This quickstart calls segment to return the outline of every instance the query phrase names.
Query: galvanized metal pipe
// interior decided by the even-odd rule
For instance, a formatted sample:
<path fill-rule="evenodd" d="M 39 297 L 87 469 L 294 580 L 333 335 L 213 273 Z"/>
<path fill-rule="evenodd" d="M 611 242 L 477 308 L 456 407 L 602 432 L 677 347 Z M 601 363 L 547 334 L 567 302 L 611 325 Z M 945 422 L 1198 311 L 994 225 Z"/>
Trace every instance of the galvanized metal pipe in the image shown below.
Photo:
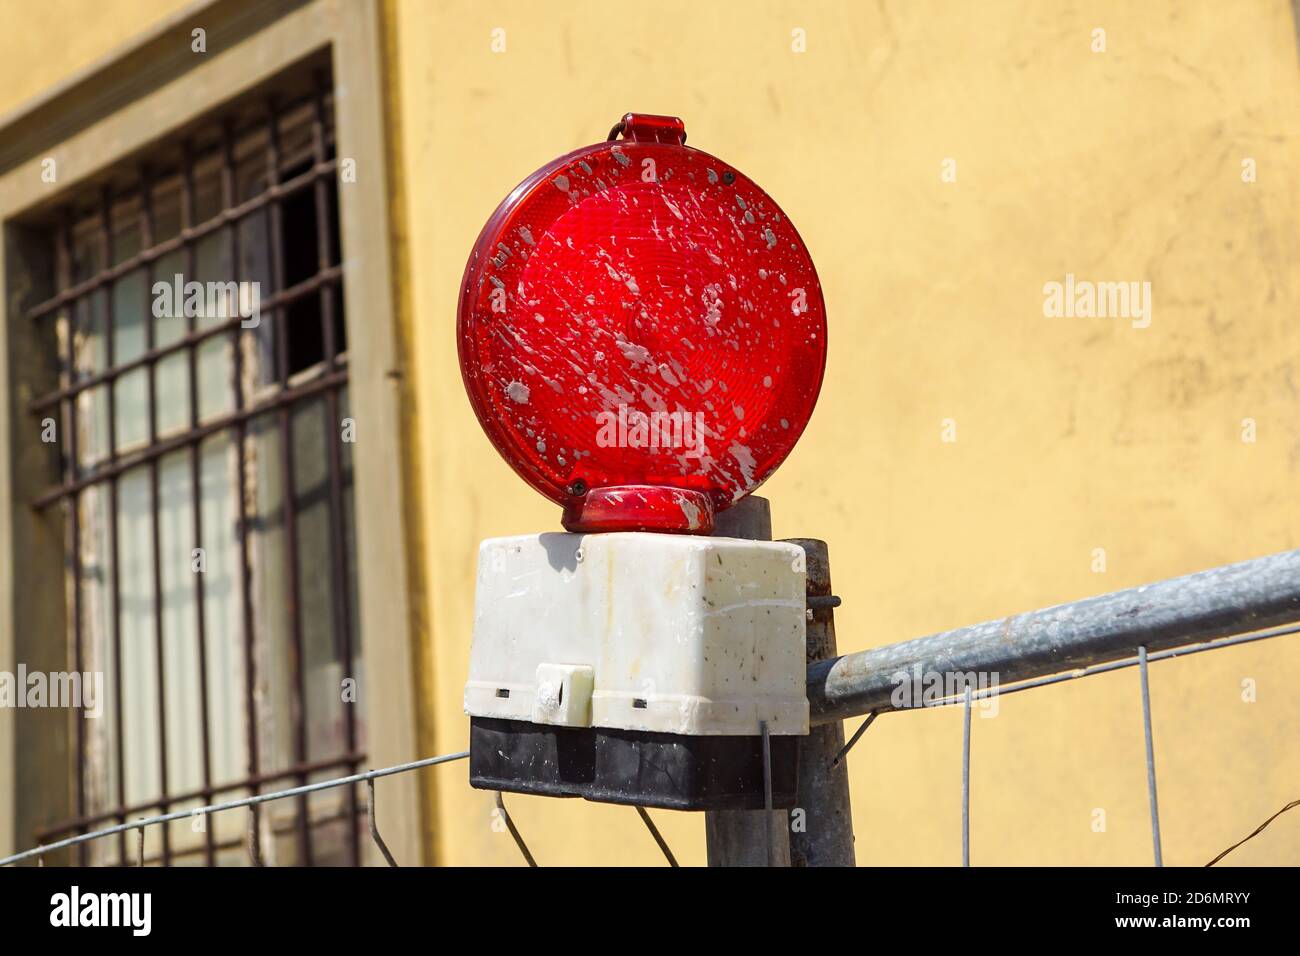
<path fill-rule="evenodd" d="M 895 698 L 901 675 L 994 674 L 1000 685 L 1134 656 L 1143 645 L 1151 652 L 1199 643 L 1300 620 L 1300 549 L 1229 565 L 1151 584 L 844 656 L 810 665 L 807 686 L 813 724 L 821 724 L 875 711 L 898 709 Z"/>

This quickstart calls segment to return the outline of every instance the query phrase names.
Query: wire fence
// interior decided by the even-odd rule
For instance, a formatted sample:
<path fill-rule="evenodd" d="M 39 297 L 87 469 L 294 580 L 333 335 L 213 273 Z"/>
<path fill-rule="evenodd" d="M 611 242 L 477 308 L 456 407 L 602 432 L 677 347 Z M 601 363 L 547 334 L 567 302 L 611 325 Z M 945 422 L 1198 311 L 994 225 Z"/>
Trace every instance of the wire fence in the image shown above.
<path fill-rule="evenodd" d="M 378 830 L 374 781 L 381 777 L 410 772 L 441 764 L 467 759 L 470 751 L 461 751 L 291 788 L 205 806 L 142 818 L 43 845 L 0 859 L 0 867 L 34 859 L 43 866 L 45 856 L 57 851 L 133 830 L 137 831 L 137 865 L 145 866 L 144 837 L 148 827 L 234 809 L 250 808 L 263 803 L 306 795 L 315 792 L 365 783 L 367 788 L 366 812 L 369 834 L 379 853 L 390 867 L 399 866 Z M 501 792 L 495 792 L 495 804 L 501 818 L 528 865 L 534 868 L 538 865 L 506 808 Z M 670 865 L 677 868 L 678 863 L 664 838 L 645 809 L 637 806 L 638 814 Z M 250 813 L 247 845 L 251 865 L 264 866 L 255 817 Z"/>
<path fill-rule="evenodd" d="M 1178 647 L 1149 655 L 1143 645 L 1135 657 L 1109 662 L 1062 673 L 977 691 L 969 683 L 960 694 L 937 698 L 922 705 L 928 707 L 963 706 L 961 799 L 962 809 L 962 866 L 970 867 L 970 789 L 972 704 L 981 700 L 1133 667 L 1139 667 L 1150 821 L 1152 834 L 1154 866 L 1164 866 L 1159 817 L 1148 666 L 1151 662 L 1186 656 L 1300 633 L 1300 623 L 1244 634 L 1195 645 Z M 1235 849 L 1257 836 L 1282 814 L 1300 805 L 1299 798 L 1284 806 L 1243 839 L 1233 844 L 1204 865 L 1214 866 Z M 833 760 L 834 765 L 841 763 L 883 711 L 872 711 Z"/>
<path fill-rule="evenodd" d="M 374 779 L 468 758 L 469 751 L 438 756 L 272 792 L 257 794 L 244 798 L 142 818 L 61 840 L 0 859 L 0 867 L 35 858 L 40 860 L 47 854 L 94 840 L 134 830 L 139 830 L 138 861 L 143 866 L 143 836 L 147 827 L 234 809 L 251 807 L 269 802 L 364 782 L 368 787 L 369 798 L 367 809 L 371 836 L 390 865 L 396 864 L 378 832 L 374 809 Z M 250 814 L 248 847 L 252 865 L 263 865 L 254 817 Z"/>
<path fill-rule="evenodd" d="M 961 821 L 962 866 L 970 866 L 970 818 L 971 714 L 973 704 L 982 700 L 1132 667 L 1139 668 L 1154 865 L 1163 866 L 1156 777 L 1154 737 L 1151 730 L 1150 663 L 1300 633 L 1300 622 L 1151 653 L 1142 644 L 1136 656 L 981 690 L 967 683 L 960 693 L 925 702 L 921 707 L 963 706 L 962 738 Z M 137 831 L 137 863 L 144 866 L 144 834 L 148 827 L 289 798 L 364 782 L 367 788 L 366 811 L 370 838 L 388 866 L 399 866 L 378 830 L 374 780 L 469 758 L 469 751 L 461 751 L 210 805 L 146 817 L 63 839 L 0 859 L 0 867 L 35 859 L 42 865 L 47 854 L 107 837 Z M 529 866 L 539 866 L 506 808 L 501 792 L 495 792 L 495 806 L 505 826 Z M 841 764 L 882 712 L 909 712 L 907 708 L 893 711 L 872 710 L 831 762 L 833 768 Z M 1240 841 L 1234 843 L 1204 865 L 1212 867 L 1244 843 L 1256 837 L 1284 813 L 1300 805 L 1299 798 L 1281 808 Z M 679 866 L 674 854 L 644 807 L 634 808 L 671 867 Z M 264 866 L 255 815 L 249 814 L 248 849 L 251 865 Z M 770 786 L 770 767 L 765 765 L 765 786 Z"/>

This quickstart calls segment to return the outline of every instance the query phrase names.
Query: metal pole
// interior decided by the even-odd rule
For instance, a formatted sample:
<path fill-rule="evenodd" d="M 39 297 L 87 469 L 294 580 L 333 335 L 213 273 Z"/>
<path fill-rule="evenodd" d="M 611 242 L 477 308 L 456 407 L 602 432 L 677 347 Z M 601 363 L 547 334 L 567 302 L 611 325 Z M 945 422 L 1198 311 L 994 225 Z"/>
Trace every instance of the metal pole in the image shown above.
<path fill-rule="evenodd" d="M 787 812 L 783 810 L 732 811 L 706 811 L 705 818 L 708 865 L 712 867 L 737 866 L 790 866 L 790 836 L 787 824 Z M 770 504 L 766 499 L 751 495 L 717 516 L 715 536 L 740 538 L 750 540 L 771 540 Z"/>
<path fill-rule="evenodd" d="M 811 728 L 810 736 L 800 739 L 797 806 L 802 812 L 802 819 L 792 820 L 790 839 L 791 865 L 797 867 L 856 866 L 847 766 L 846 760 L 835 761 L 845 745 L 844 730 L 839 720 Z M 835 658 L 837 653 L 833 609 L 829 602 L 810 602 L 806 650 L 808 664 Z M 808 598 L 828 597 L 832 594 L 827 542 L 813 539 L 787 539 L 787 543 L 800 545 L 806 556 Z"/>
<path fill-rule="evenodd" d="M 986 674 L 1006 684 L 1136 655 L 1142 645 L 1153 651 L 1190 645 L 1300 620 L 1300 550 L 1295 550 L 934 635 L 813 664 L 808 670 L 808 696 L 814 725 L 877 711 L 897 709 L 893 694 L 902 680 L 929 675 Z"/>

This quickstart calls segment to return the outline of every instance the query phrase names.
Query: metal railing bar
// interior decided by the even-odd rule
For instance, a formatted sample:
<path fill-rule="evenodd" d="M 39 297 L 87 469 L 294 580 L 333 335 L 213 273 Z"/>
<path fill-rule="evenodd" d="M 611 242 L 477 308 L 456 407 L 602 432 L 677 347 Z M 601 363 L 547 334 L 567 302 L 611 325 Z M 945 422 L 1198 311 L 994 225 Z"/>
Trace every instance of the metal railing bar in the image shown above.
<path fill-rule="evenodd" d="M 1293 550 L 1075 602 L 1043 609 L 815 663 L 808 667 L 807 690 L 813 725 L 875 711 L 896 709 L 892 699 L 896 675 L 901 672 L 998 674 L 1002 681 L 1012 683 L 1135 655 L 1140 644 L 1155 652 L 1300 621 L 1300 550 Z"/>
<path fill-rule="evenodd" d="M 182 336 L 166 344 L 147 349 L 130 360 L 117 364 L 110 362 L 103 371 L 77 379 L 74 383 L 41 396 L 29 403 L 28 410 L 35 415 L 57 405 L 62 401 L 97 387 L 111 383 L 135 370 L 156 364 L 168 357 L 199 345 L 209 340 L 241 329 L 249 317 L 236 314 L 225 318 L 221 322 L 188 331 Z M 343 267 L 338 265 L 318 273 L 259 302 L 259 311 L 272 312 L 332 286 L 343 279 Z"/>
<path fill-rule="evenodd" d="M 212 786 L 211 732 L 205 574 L 193 573 L 195 600 L 194 606 L 200 694 L 199 704 L 201 752 L 201 776 L 205 790 Z M 196 444 L 189 447 L 192 547 L 204 548 L 202 469 L 200 446 Z M 191 143 L 187 138 L 182 144 L 182 173 L 180 209 L 183 229 L 193 226 L 196 213 L 194 173 Z M 199 369 L 197 350 L 191 347 L 185 355 L 188 383 L 189 425 L 192 429 L 200 424 Z M 205 828 L 205 864 L 214 866 L 216 857 L 215 834 L 211 828 Z M 197 248 L 192 244 L 185 247 L 185 275 L 197 277 Z M 197 328 L 197 317 L 191 309 L 186 311 L 186 332 L 191 335 Z"/>
<path fill-rule="evenodd" d="M 213 434 L 259 417 L 270 411 L 281 410 L 301 400 L 315 395 L 327 389 L 347 385 L 348 377 L 346 370 L 316 377 L 302 384 L 277 391 L 269 398 L 257 404 L 210 419 L 199 427 L 185 430 L 107 464 L 81 478 L 47 490 L 33 501 L 32 507 L 38 511 L 63 498 L 74 495 L 86 487 L 103 482 L 126 471 L 203 440 Z"/>
<path fill-rule="evenodd" d="M 69 636 L 74 671 L 82 671 L 85 652 L 83 637 L 82 555 L 80 499 L 75 492 L 68 503 L 64 533 L 71 574 L 71 627 Z M 82 721 L 73 720 L 73 744 L 77 757 L 75 774 L 74 807 L 78 816 L 85 814 L 87 798 L 86 764 L 81 758 L 85 753 L 87 734 Z M 62 417 L 62 426 L 67 437 L 67 452 L 62 471 L 75 477 L 80 459 L 78 436 L 78 410 L 76 401 L 68 401 Z M 70 221 L 66 221 L 59 233 L 59 249 L 57 255 L 58 284 L 65 287 L 72 282 L 74 247 Z M 65 317 L 66 337 L 60 381 L 72 384 L 77 380 L 76 316 L 71 314 Z M 79 849 L 78 862 L 86 863 L 85 849 Z"/>
<path fill-rule="evenodd" d="M 1135 656 L 1118 661 L 1113 661 L 1080 669 L 984 690 L 975 690 L 972 697 L 974 701 L 1003 696 L 1022 691 L 1104 673 L 1125 669 L 1139 664 L 1139 659 Z M 1300 623 L 1221 639 L 1196 645 L 1180 647 L 1148 655 L 1148 661 L 1153 662 L 1187 656 L 1227 647 L 1240 645 L 1300 633 Z M 924 708 L 951 706 L 963 703 L 965 697 L 953 695 L 925 703 Z"/>
<path fill-rule="evenodd" d="M 29 319 L 36 319 L 53 312 L 65 305 L 88 294 L 144 265 L 155 261 L 230 224 L 235 223 L 261 208 L 289 197 L 313 185 L 318 178 L 329 177 L 336 172 L 337 160 L 331 160 L 314 166 L 294 178 L 272 187 L 239 205 L 225 210 L 193 228 L 185 229 L 173 237 L 144 249 L 117 265 L 106 268 L 90 278 L 33 307 L 26 314 Z"/>
<path fill-rule="evenodd" d="M 154 665 L 156 690 L 160 808 L 165 812 L 173 804 L 169 797 L 168 695 L 169 671 L 166 665 L 167 656 L 166 623 L 163 594 L 162 527 L 162 493 L 158 458 L 152 458 L 148 465 L 149 498 L 150 564 L 152 575 L 152 604 L 154 631 Z M 137 220 L 142 245 L 149 248 L 154 242 L 153 173 L 147 164 L 140 169 L 140 199 Z M 146 376 L 147 411 L 146 420 L 149 447 L 156 445 L 158 439 L 157 370 L 150 366 Z M 155 350 L 157 318 L 151 308 L 143 317 L 146 352 Z M 161 832 L 162 866 L 170 866 L 170 829 L 164 826 Z M 151 259 L 145 266 L 145 289 L 153 287 L 154 267 Z"/>
<path fill-rule="evenodd" d="M 202 787 L 172 795 L 170 801 L 176 803 L 202 798 L 211 800 L 217 794 L 256 787 L 268 782 L 300 776 L 303 772 L 314 773 L 339 767 L 351 766 L 363 760 L 365 755 L 360 752 L 314 761 L 304 766 L 290 765 L 279 770 L 211 786 L 207 789 Z M 40 829 L 35 833 L 40 840 L 60 833 L 112 819 L 143 812 L 161 805 L 161 800 L 152 800 L 125 806 L 117 806 L 101 812 L 67 820 Z"/>
<path fill-rule="evenodd" d="M 121 539 L 119 523 L 119 482 L 114 476 L 108 482 L 111 573 L 109 589 L 114 601 L 111 626 L 115 697 L 114 706 L 115 760 L 117 772 L 116 791 L 116 805 L 124 807 L 126 803 L 125 721 L 123 699 L 123 655 L 122 614 L 117 610 L 121 587 Z M 111 267 L 115 246 L 112 212 L 112 189 L 105 184 L 100 193 L 98 232 L 103 266 Z M 112 282 L 104 288 L 104 356 L 106 366 L 111 367 L 116 363 L 116 333 L 112 300 Z M 107 459 L 110 464 L 118 458 L 116 388 L 105 388 L 107 427 Z M 125 861 L 127 857 L 127 836 L 122 834 L 119 841 L 119 859 Z M 77 479 L 78 468 L 74 467 L 65 478 Z M 129 812 L 124 809 L 119 818 L 120 822 L 126 822 Z M 75 405 L 77 392 L 73 391 L 67 396 Z M 76 389 L 80 383 L 72 382 L 69 387 Z"/>
<path fill-rule="evenodd" d="M 308 702 L 305 672 L 306 666 L 301 597 L 301 568 L 298 533 L 296 476 L 293 415 L 287 405 L 281 405 L 277 416 L 281 481 L 281 522 L 280 531 L 284 603 L 289 644 L 289 720 L 295 762 L 303 763 L 308 759 Z M 283 203 L 277 198 L 268 207 L 265 227 L 273 289 L 285 289 L 287 274 Z M 279 185 L 281 149 L 278 101 L 273 93 L 265 103 L 267 117 L 266 174 L 269 189 Z M 289 389 L 289 337 L 287 325 L 288 310 L 279 308 L 270 310 L 279 383 L 282 391 Z M 299 798 L 299 851 L 301 861 L 310 867 L 314 857 L 313 835 L 307 823 L 309 808 L 305 796 Z"/>
<path fill-rule="evenodd" d="M 173 861 L 190 857 L 204 856 L 207 852 L 205 842 L 194 845 L 173 846 L 170 852 Z M 237 837 L 219 840 L 214 843 L 214 849 L 218 851 L 229 850 L 241 847 L 248 849 L 249 835 L 245 833 Z M 319 828 L 336 823 L 348 823 L 347 811 L 343 810 L 328 815 L 312 817 L 313 828 Z M 271 822 L 269 828 L 274 836 L 294 831 L 297 825 L 296 819 L 279 823 Z M 161 862 L 161 855 L 145 853 L 145 866 Z M 107 867 L 135 865 L 124 858 L 116 862 L 110 861 L 103 865 Z M 254 865 L 264 865 L 259 862 Z"/>
<path fill-rule="evenodd" d="M 247 447 L 247 422 L 241 420 L 234 425 L 229 439 L 235 448 L 236 484 L 236 529 L 238 536 L 239 585 L 242 640 L 245 725 L 244 730 L 245 757 L 253 794 L 260 790 L 261 761 L 258 729 L 259 723 L 257 641 L 252 598 L 252 567 L 249 544 Z M 227 118 L 222 124 L 220 179 L 221 203 L 228 208 L 236 205 L 238 190 L 235 157 L 235 137 L 232 121 Z M 232 326 L 229 338 L 231 356 L 230 397 L 234 412 L 244 413 L 246 404 L 244 374 L 245 334 L 241 323 Z M 230 259 L 232 277 L 238 284 L 243 275 L 239 226 L 233 224 L 223 230 Z M 250 828 L 248 848 L 251 866 L 261 866 L 258 807 L 250 808 Z"/>

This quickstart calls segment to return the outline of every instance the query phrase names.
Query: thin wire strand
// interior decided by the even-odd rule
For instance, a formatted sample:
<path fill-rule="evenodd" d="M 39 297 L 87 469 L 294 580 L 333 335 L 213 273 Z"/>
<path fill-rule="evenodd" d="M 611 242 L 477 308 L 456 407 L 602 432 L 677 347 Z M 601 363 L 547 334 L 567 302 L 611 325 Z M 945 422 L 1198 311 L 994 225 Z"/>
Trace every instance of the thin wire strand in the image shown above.
<path fill-rule="evenodd" d="M 46 845 L 40 846 L 0 859 L 1 867 L 103 837 L 188 817 L 197 811 L 210 813 L 243 807 L 251 807 L 267 802 L 352 784 L 440 764 L 468 758 L 469 750 L 456 753 L 438 756 L 283 790 L 255 795 L 245 798 L 136 820 L 72 837 Z"/>
<path fill-rule="evenodd" d="M 501 791 L 495 791 L 495 804 L 516 844 L 530 867 L 536 868 L 538 865 L 527 846 L 505 807 Z"/>
<path fill-rule="evenodd" d="M 1224 850 L 1204 866 L 1208 868 L 1215 865 L 1234 850 L 1258 835 L 1276 819 L 1284 813 L 1300 805 L 1300 799 L 1292 801 L 1268 818 L 1246 837 Z"/>
<path fill-rule="evenodd" d="M 670 867 L 677 868 L 679 865 L 669 847 L 646 810 L 638 805 L 636 809 L 639 815 L 668 861 Z"/>
<path fill-rule="evenodd" d="M 878 715 L 878 711 L 872 711 L 854 733 L 850 739 L 835 756 L 829 765 L 832 770 L 836 769 L 874 721 Z"/>
<path fill-rule="evenodd" d="M 379 833 L 377 826 L 375 804 L 375 785 L 373 778 L 366 781 L 367 791 L 367 812 L 368 826 L 371 837 L 390 867 L 399 867 L 397 863 Z"/>
<path fill-rule="evenodd" d="M 1150 811 L 1155 867 L 1163 867 L 1156 782 L 1148 673 L 1148 659 L 1146 646 L 1139 646 L 1139 666 L 1143 715 Z"/>
<path fill-rule="evenodd" d="M 970 751 L 971 729 L 971 688 L 968 683 L 966 687 L 963 720 L 962 802 L 962 867 L 970 867 Z"/>

